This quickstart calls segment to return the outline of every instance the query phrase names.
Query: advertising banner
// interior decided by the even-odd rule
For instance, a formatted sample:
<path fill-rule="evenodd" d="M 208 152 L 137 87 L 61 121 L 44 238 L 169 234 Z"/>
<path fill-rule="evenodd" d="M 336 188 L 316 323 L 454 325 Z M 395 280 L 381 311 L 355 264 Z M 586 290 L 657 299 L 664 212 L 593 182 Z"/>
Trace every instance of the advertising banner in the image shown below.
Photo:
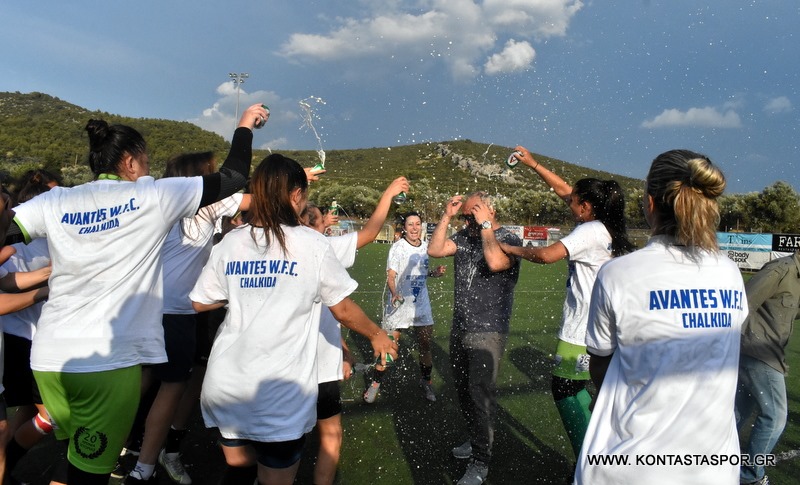
<path fill-rule="evenodd" d="M 740 269 L 755 271 L 759 270 L 764 264 L 772 259 L 772 234 L 738 233 L 717 232 L 717 239 L 721 250 L 733 261 L 737 264 Z"/>

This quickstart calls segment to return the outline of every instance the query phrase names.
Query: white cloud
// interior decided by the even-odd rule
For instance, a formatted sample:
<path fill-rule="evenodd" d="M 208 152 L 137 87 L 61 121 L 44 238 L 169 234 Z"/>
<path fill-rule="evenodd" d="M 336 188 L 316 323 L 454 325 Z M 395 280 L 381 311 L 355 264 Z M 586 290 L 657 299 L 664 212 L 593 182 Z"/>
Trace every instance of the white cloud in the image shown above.
<path fill-rule="evenodd" d="M 490 75 L 505 73 L 524 71 L 530 68 L 534 60 L 536 53 L 533 47 L 527 41 L 517 42 L 512 39 L 507 42 L 505 47 L 502 52 L 492 55 L 484 65 L 484 71 Z"/>
<path fill-rule="evenodd" d="M 240 118 L 242 112 L 251 105 L 259 103 L 266 104 L 270 109 L 270 119 L 262 131 L 268 133 L 289 132 L 289 129 L 297 129 L 301 124 L 300 110 L 296 100 L 282 98 L 274 92 L 261 90 L 250 93 L 241 87 L 238 96 L 239 109 L 238 113 Z M 204 109 L 199 117 L 187 120 L 202 128 L 216 133 L 230 140 L 238 120 L 236 115 L 237 91 L 233 82 L 229 81 L 218 86 L 216 91 L 219 96 L 218 100 L 209 107 Z M 276 138 L 273 142 L 272 148 L 287 147 L 286 139 Z"/>
<path fill-rule="evenodd" d="M 670 127 L 695 127 L 718 128 L 737 128 L 741 127 L 741 121 L 739 115 L 732 109 L 727 109 L 723 112 L 713 107 L 705 107 L 703 108 L 691 108 L 686 111 L 681 111 L 677 109 L 667 109 L 653 119 L 642 122 L 641 126 L 648 129 Z"/>
<path fill-rule="evenodd" d="M 792 103 L 788 98 L 784 96 L 774 98 L 770 99 L 765 105 L 763 109 L 766 113 L 772 114 L 787 113 L 792 111 L 793 107 Z"/>
<path fill-rule="evenodd" d="M 523 39 L 543 39 L 555 36 L 563 36 L 572 18 L 583 6 L 582 0 L 487 0 L 481 3 L 470 0 L 420 0 L 409 7 L 407 3 L 388 0 L 374 0 L 369 10 L 365 9 L 366 17 L 338 19 L 339 25 L 326 34 L 295 33 L 280 47 L 280 54 L 300 62 L 333 61 L 360 59 L 392 59 L 399 62 L 406 62 L 433 59 L 446 65 L 456 79 L 471 78 L 480 72 L 477 62 L 511 36 Z M 487 64 L 487 69 L 506 62 L 513 53 L 507 45 L 502 53 L 493 55 Z M 520 41 L 516 55 L 523 54 L 521 50 L 526 45 L 533 51 L 529 43 Z"/>

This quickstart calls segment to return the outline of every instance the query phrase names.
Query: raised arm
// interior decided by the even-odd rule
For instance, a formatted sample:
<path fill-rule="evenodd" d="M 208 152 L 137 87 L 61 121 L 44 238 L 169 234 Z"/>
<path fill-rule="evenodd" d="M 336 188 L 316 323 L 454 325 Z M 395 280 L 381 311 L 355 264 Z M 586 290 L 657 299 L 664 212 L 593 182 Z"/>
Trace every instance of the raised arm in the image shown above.
<path fill-rule="evenodd" d="M 410 185 L 406 178 L 401 176 L 395 179 L 387 188 L 383 193 L 375 209 L 369 219 L 361 230 L 357 234 L 357 248 L 360 248 L 375 240 L 383 226 L 391 206 L 393 197 L 400 193 L 409 191 Z"/>
<path fill-rule="evenodd" d="M 476 224 L 480 227 L 484 221 L 488 221 L 492 224 L 487 228 L 481 228 L 480 233 L 484 257 L 491 272 L 498 272 L 506 270 L 510 268 L 514 265 L 515 260 L 500 247 L 500 244 L 495 235 L 495 231 L 498 227 L 494 217 L 494 211 L 484 203 L 478 202 L 472 207 L 472 214 L 475 218 Z"/>
<path fill-rule="evenodd" d="M 568 204 L 570 203 L 570 196 L 572 192 L 572 187 L 559 176 L 536 161 L 529 150 L 522 146 L 517 146 L 515 150 L 518 152 L 515 156 L 519 161 L 533 169 L 542 179 L 558 196 Z"/>
<path fill-rule="evenodd" d="M 254 104 L 244 111 L 237 128 L 234 133 L 228 156 L 218 172 L 203 176 L 203 191 L 200 208 L 232 195 L 245 187 L 250 171 L 250 166 L 252 162 L 252 148 L 253 130 L 257 122 L 261 124 L 266 123 L 269 117 L 269 112 L 260 104 Z"/>
<path fill-rule="evenodd" d="M 457 215 L 463 203 L 463 196 L 459 195 L 455 195 L 446 202 L 445 210 L 431 237 L 428 242 L 428 256 L 437 258 L 453 256 L 457 249 L 456 244 L 447 237 L 447 230 L 451 219 Z"/>

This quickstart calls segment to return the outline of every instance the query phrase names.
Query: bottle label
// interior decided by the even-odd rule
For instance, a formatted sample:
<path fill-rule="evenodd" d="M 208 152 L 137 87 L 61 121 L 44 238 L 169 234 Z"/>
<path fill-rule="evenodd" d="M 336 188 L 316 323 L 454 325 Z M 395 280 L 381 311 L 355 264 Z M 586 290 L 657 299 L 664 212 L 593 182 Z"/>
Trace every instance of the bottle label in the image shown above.
<path fill-rule="evenodd" d="M 521 153 L 516 151 L 509 155 L 509 156 L 506 162 L 506 165 L 510 168 L 512 168 L 516 166 L 519 162 L 519 160 L 514 156 L 517 154 L 521 155 Z"/>

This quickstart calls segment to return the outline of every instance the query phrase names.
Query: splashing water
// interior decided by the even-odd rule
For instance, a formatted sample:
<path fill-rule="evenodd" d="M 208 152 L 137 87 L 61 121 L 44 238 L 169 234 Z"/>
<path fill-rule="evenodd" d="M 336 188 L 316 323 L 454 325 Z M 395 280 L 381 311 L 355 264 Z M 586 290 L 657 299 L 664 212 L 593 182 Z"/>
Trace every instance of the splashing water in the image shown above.
<path fill-rule="evenodd" d="M 485 151 L 482 155 L 483 161 L 485 162 L 487 161 L 487 157 L 490 149 L 493 145 L 493 143 L 490 143 L 487 147 Z"/>
<path fill-rule="evenodd" d="M 317 114 L 315 113 L 313 104 L 327 104 L 321 97 L 310 96 L 298 102 L 302 110 L 303 124 L 299 127 L 311 131 L 316 138 L 318 147 L 317 152 L 320 162 L 321 167 L 324 168 L 325 164 L 326 154 L 322 147 L 322 143 L 321 138 L 314 125 L 314 120 L 319 118 Z"/>

